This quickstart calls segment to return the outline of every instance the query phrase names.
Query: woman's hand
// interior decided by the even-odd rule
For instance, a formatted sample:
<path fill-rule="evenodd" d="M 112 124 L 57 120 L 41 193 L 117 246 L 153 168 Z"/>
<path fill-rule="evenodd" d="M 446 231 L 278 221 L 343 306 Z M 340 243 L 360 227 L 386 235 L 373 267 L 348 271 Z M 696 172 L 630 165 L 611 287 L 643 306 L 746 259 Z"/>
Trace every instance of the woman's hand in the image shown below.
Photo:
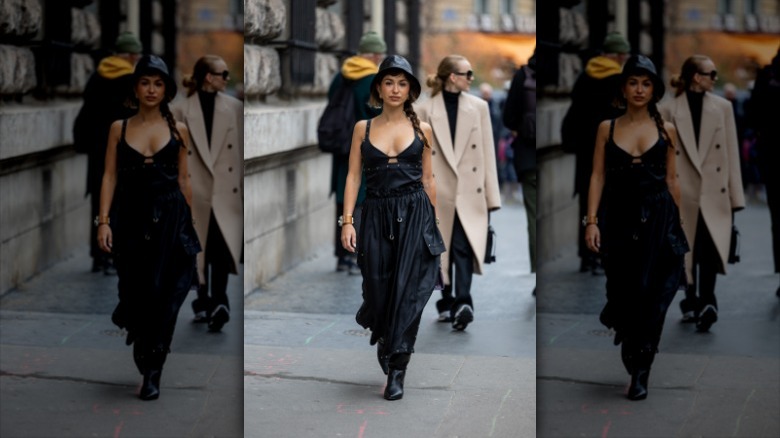
<path fill-rule="evenodd" d="M 600 231 L 599 227 L 595 224 L 587 224 L 585 230 L 585 234 L 586 246 L 592 251 L 599 254 L 600 244 Z"/>
<path fill-rule="evenodd" d="M 341 241 L 343 248 L 352 253 L 356 253 L 356 234 L 353 224 L 346 223 L 342 226 L 341 235 Z"/>
<path fill-rule="evenodd" d="M 112 247 L 112 232 L 111 227 L 107 224 L 99 224 L 97 232 L 97 238 L 99 247 L 103 252 L 111 253 Z"/>

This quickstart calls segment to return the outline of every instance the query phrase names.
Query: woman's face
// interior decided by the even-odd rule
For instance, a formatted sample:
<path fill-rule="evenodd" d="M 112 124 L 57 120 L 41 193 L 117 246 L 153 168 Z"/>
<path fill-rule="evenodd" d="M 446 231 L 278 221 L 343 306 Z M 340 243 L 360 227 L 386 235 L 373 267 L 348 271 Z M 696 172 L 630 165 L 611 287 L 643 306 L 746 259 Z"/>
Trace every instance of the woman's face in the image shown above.
<path fill-rule="evenodd" d="M 646 75 L 632 75 L 627 78 L 623 88 L 623 93 L 628 106 L 640 107 L 648 105 L 653 97 L 654 85 L 650 77 Z"/>
<path fill-rule="evenodd" d="M 379 95 L 383 102 L 383 105 L 387 105 L 391 106 L 402 105 L 408 99 L 410 91 L 410 82 L 403 73 L 385 75 L 380 82 L 378 88 Z"/>
<path fill-rule="evenodd" d="M 207 75 L 207 81 L 215 91 L 224 91 L 229 80 L 229 74 L 226 63 L 220 59 L 214 63 L 211 67 L 211 71 Z"/>
<path fill-rule="evenodd" d="M 140 105 L 150 107 L 159 106 L 165 97 L 165 82 L 160 75 L 143 75 L 138 80 L 135 87 L 135 93 Z"/>
<path fill-rule="evenodd" d="M 717 79 L 717 73 L 715 65 L 711 60 L 707 59 L 699 63 L 698 70 L 694 75 L 694 82 L 704 91 L 712 91 Z"/>
<path fill-rule="evenodd" d="M 454 71 L 449 75 L 454 86 L 460 91 L 468 91 L 474 78 L 473 70 L 470 63 L 466 60 L 460 60 L 456 65 Z"/>

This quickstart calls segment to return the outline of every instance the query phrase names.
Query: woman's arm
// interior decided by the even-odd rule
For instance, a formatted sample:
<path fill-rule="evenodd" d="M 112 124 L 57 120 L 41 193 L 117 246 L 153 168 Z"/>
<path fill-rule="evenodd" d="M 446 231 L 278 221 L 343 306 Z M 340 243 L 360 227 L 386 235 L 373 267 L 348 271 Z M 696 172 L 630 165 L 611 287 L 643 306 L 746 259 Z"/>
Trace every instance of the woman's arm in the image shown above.
<path fill-rule="evenodd" d="M 102 251 L 110 253 L 113 245 L 113 241 L 112 230 L 108 220 L 109 215 L 117 182 L 116 168 L 117 152 L 117 146 L 121 132 L 123 120 L 116 120 L 110 127 L 105 159 L 104 171 L 100 193 L 100 203 L 98 219 L 98 228 L 97 233 L 98 245 Z"/>
<path fill-rule="evenodd" d="M 676 166 L 677 136 L 676 129 L 673 123 L 669 122 L 665 122 L 664 127 L 670 138 L 671 147 L 667 148 L 666 167 L 666 183 L 676 205 L 680 208 L 681 197 L 681 193 L 677 176 Z"/>
<path fill-rule="evenodd" d="M 361 145 L 366 129 L 366 120 L 357 122 L 353 130 L 353 135 L 349 158 L 348 172 L 344 191 L 343 214 L 345 221 L 353 215 L 358 192 L 361 184 L 362 172 L 362 157 L 360 149 Z M 356 233 L 353 224 L 349 224 L 345 223 L 342 227 L 341 239 L 342 245 L 347 251 L 356 252 Z"/>
<path fill-rule="evenodd" d="M 596 223 L 596 219 L 605 183 L 605 166 L 604 162 L 605 152 L 605 145 L 607 140 L 611 121 L 605 120 L 599 126 L 597 132 L 596 141 L 594 149 L 593 164 L 588 195 L 587 210 L 587 222 L 585 232 L 586 245 L 590 250 L 598 253 L 600 248 L 600 230 Z"/>
<path fill-rule="evenodd" d="M 178 183 L 187 203 L 191 208 L 192 204 L 192 192 L 188 170 L 188 153 L 190 145 L 189 133 L 186 125 L 182 122 L 176 122 L 176 128 L 181 136 L 183 144 L 179 149 L 178 162 L 178 167 L 179 171 L 178 178 Z"/>
<path fill-rule="evenodd" d="M 436 196 L 436 187 L 432 167 L 432 151 L 430 147 L 423 148 L 422 161 L 422 171 L 423 169 L 422 181 L 424 189 L 430 200 L 435 210 L 437 205 Z M 432 143 L 433 136 L 431 127 L 428 123 L 420 122 L 420 127 L 430 146 Z"/>

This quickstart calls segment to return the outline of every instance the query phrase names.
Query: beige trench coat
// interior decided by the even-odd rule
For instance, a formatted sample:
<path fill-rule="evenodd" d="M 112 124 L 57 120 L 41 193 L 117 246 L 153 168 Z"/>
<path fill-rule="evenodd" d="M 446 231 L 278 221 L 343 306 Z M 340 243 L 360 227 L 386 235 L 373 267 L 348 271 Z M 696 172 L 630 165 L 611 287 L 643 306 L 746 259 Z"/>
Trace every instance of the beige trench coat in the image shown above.
<path fill-rule="evenodd" d="M 676 165 L 681 193 L 681 212 L 684 232 L 691 248 L 694 247 L 699 210 L 717 249 L 723 267 L 720 273 L 724 274 L 730 245 L 732 210 L 744 208 L 745 202 L 740 170 L 739 149 L 734 116 L 731 103 L 725 99 L 708 92 L 703 99 L 699 143 L 697 147 L 691 113 L 685 92 L 676 98 L 663 101 L 659 109 L 664 119 L 673 122 L 678 133 L 677 144 L 678 148 Z M 692 262 L 693 252 L 689 251 L 685 256 L 687 280 L 692 281 Z"/>
<path fill-rule="evenodd" d="M 487 103 L 478 97 L 462 92 L 458 102 L 458 112 L 454 145 L 451 137 L 448 119 L 442 93 L 414 106 L 420 120 L 430 123 L 435 137 L 431 140 L 433 173 L 436 181 L 437 203 L 437 214 L 440 220 L 440 230 L 446 247 L 450 248 L 456 210 L 475 256 L 474 273 L 482 274 L 483 265 L 487 242 L 488 210 L 501 208 L 501 203 L 491 122 Z M 441 257 L 442 271 L 446 285 L 450 284 L 449 253 L 445 252 Z"/>
<path fill-rule="evenodd" d="M 236 274 L 243 246 L 243 105 L 241 101 L 223 93 L 218 93 L 215 100 L 214 115 L 211 137 L 211 147 L 209 147 L 202 111 L 197 93 L 185 99 L 175 101 L 171 109 L 176 119 L 185 123 L 188 127 L 191 139 L 188 166 L 193 195 L 192 200 L 192 209 L 196 232 L 204 250 L 198 254 L 198 269 L 200 281 L 204 282 L 204 272 L 206 244 L 208 236 L 210 213 L 213 210 L 216 221 L 232 256 L 232 272 Z"/>

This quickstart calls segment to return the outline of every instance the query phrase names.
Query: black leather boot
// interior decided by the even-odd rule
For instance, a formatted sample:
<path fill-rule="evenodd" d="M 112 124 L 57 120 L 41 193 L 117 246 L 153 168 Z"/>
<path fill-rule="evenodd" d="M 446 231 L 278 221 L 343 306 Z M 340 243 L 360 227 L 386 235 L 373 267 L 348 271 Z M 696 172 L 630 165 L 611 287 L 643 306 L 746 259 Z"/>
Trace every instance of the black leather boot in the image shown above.
<path fill-rule="evenodd" d="M 630 387 L 629 388 L 627 397 L 631 400 L 642 400 L 647 398 L 648 392 L 648 381 L 650 369 L 655 355 L 655 351 L 651 349 L 643 349 L 636 354 Z"/>
<path fill-rule="evenodd" d="M 380 339 L 377 343 L 377 359 L 380 366 L 384 374 L 388 376 L 389 370 L 389 362 L 388 358 L 384 354 L 384 342 Z"/>
<path fill-rule="evenodd" d="M 389 370 L 387 384 L 384 393 L 384 398 L 388 400 L 400 400 L 403 396 L 403 389 L 406 367 L 410 359 L 410 354 L 400 353 L 392 356 L 389 363 Z"/>
<path fill-rule="evenodd" d="M 155 349 L 148 353 L 145 362 L 144 377 L 139 397 L 145 401 L 158 399 L 160 393 L 160 381 L 163 364 L 167 355 L 167 351 L 163 349 Z"/>

